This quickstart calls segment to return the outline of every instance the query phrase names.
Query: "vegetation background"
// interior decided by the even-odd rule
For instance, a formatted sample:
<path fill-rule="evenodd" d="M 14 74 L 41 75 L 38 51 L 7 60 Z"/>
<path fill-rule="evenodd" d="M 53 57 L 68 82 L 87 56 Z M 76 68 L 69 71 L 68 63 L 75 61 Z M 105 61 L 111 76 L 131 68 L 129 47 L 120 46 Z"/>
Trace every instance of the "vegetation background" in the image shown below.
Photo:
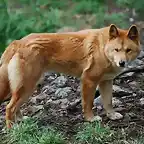
<path fill-rule="evenodd" d="M 31 33 L 50 32 L 74 31 L 82 29 L 91 28 L 99 28 L 113 23 L 122 28 L 127 28 L 130 24 L 135 23 L 140 24 L 138 25 L 142 27 L 144 18 L 143 16 L 144 10 L 144 0 L 81 0 L 0 0 L 0 53 L 2 53 L 8 44 L 15 39 L 19 39 Z M 19 126 L 16 124 L 15 128 L 6 135 L 6 139 L 10 139 L 5 143 L 26 144 L 62 144 L 67 143 L 63 135 L 52 129 L 47 129 L 47 130 L 38 127 L 38 125 L 32 120 L 22 122 Z M 94 144 L 109 143 L 124 143 L 128 143 L 143 144 L 143 138 L 139 138 L 129 142 L 125 140 L 126 134 L 120 132 L 118 136 L 114 131 L 109 130 L 109 128 L 103 128 L 99 125 L 87 125 L 81 130 L 78 133 L 74 138 L 74 141 L 69 143 L 82 144 Z M 121 141 L 119 140 L 124 139 Z"/>
<path fill-rule="evenodd" d="M 144 19 L 142 16 L 144 11 L 143 7 L 144 1 L 142 0 L 137 1 L 133 0 L 1 0 L 0 3 L 0 50 L 2 53 L 5 48 L 11 41 L 15 39 L 19 39 L 30 33 L 39 32 L 55 32 L 62 28 L 69 27 L 73 30 L 83 29 L 88 28 L 97 28 L 105 26 L 114 23 L 122 28 L 126 28 L 130 23 L 128 22 L 134 22 L 139 19 L 141 20 Z"/>

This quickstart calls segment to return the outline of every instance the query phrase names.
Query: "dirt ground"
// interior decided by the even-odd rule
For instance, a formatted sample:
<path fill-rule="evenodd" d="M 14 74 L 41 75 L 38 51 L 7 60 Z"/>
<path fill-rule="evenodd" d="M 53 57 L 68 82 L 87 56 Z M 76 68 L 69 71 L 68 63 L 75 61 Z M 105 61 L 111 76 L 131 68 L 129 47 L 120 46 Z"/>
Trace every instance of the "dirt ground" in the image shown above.
<path fill-rule="evenodd" d="M 74 107 L 67 109 L 67 106 L 72 104 L 74 101 L 74 103 L 80 99 L 80 84 L 79 80 L 73 77 L 62 75 L 66 80 L 64 87 L 70 87 L 71 91 L 66 98 L 57 97 L 54 92 L 49 92 L 51 87 L 58 84 L 53 83 L 60 75 L 52 73 L 45 76 L 43 84 L 39 86 L 27 103 L 24 104 L 21 109 L 24 116 L 35 117 L 38 121 L 40 125 L 49 127 L 47 126 L 51 125 L 57 127 L 60 131 L 64 132 L 67 137 L 69 138 L 77 132 L 77 128 L 80 124 L 84 122 L 82 114 L 81 103 Z M 122 88 L 113 91 L 114 97 L 117 101 L 114 107 L 119 112 L 125 116 L 122 120 L 110 121 L 105 115 L 104 110 L 100 110 L 96 108 L 94 110 L 95 114 L 99 114 L 103 119 L 102 124 L 108 124 L 111 128 L 116 130 L 124 128 L 126 131 L 128 136 L 136 136 L 144 132 L 144 102 L 143 97 L 144 93 L 143 80 L 144 82 L 143 73 L 138 73 L 134 74 L 125 75 L 119 78 L 115 79 L 114 84 Z M 4 116 L 5 112 L 5 106 L 7 103 L 6 101 L 0 108 L 1 115 L 0 118 L 0 127 L 1 131 L 5 124 Z M 2 130 L 1 133 L 2 135 Z"/>

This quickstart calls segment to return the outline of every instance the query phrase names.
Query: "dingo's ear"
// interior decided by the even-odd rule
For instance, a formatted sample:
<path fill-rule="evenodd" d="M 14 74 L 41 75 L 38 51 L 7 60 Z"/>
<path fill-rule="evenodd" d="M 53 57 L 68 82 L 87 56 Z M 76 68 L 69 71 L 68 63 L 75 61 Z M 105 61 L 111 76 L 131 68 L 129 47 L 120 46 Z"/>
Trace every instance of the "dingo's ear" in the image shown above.
<path fill-rule="evenodd" d="M 139 37 L 139 33 L 137 28 L 136 25 L 132 25 L 129 29 L 127 34 L 128 38 L 135 42 L 138 42 Z"/>
<path fill-rule="evenodd" d="M 111 24 L 109 30 L 109 38 L 112 39 L 113 39 L 119 36 L 119 33 L 117 27 L 113 24 Z"/>

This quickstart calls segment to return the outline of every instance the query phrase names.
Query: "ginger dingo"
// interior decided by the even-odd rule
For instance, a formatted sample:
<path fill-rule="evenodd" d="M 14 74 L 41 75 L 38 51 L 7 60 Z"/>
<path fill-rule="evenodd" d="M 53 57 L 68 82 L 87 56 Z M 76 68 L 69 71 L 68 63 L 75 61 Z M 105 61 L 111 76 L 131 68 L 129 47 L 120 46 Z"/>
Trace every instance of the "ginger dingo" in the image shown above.
<path fill-rule="evenodd" d="M 95 29 L 85 30 L 77 32 L 59 33 L 37 33 L 31 34 L 19 40 L 13 41 L 6 49 L 3 54 L 1 58 L 0 77 L 0 100 L 1 102 L 9 98 L 11 92 L 11 99 L 9 103 L 6 107 L 6 124 L 9 129 L 12 125 L 15 115 L 19 114 L 19 109 L 22 104 L 26 101 L 33 92 L 35 88 L 37 82 L 41 76 L 45 71 L 52 70 L 75 76 L 81 78 L 81 83 L 82 105 L 85 120 L 89 121 L 93 121 L 99 119 L 100 117 L 94 115 L 92 110 L 95 91 L 98 85 L 102 98 L 104 107 L 106 111 L 107 116 L 112 120 L 121 119 L 123 116 L 119 113 L 114 111 L 112 107 L 112 85 L 114 77 L 121 72 L 122 69 L 127 66 L 127 64 L 135 59 L 139 55 L 140 51 L 139 33 L 136 26 L 132 25 L 128 30 L 124 30 L 117 28 L 113 23 L 109 26 L 104 28 L 99 29 Z"/>

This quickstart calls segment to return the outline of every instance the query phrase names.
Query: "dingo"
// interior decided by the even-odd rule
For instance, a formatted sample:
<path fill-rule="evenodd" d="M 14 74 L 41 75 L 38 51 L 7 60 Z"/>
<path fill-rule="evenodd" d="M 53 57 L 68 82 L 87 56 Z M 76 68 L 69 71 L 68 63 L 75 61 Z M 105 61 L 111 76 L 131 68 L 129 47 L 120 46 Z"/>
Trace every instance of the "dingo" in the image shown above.
<path fill-rule="evenodd" d="M 128 30 L 124 30 L 117 28 L 113 23 L 108 27 L 92 30 L 85 30 L 77 32 L 63 33 L 37 33 L 31 34 L 19 40 L 13 41 L 6 49 L 1 58 L 0 77 L 0 100 L 1 102 L 9 97 L 9 93 L 11 93 L 11 99 L 9 103 L 6 108 L 6 124 L 9 129 L 11 127 L 11 123 L 14 119 L 15 114 L 19 113 L 19 109 L 22 104 L 27 100 L 34 90 L 36 84 L 39 79 L 44 72 L 50 70 L 54 70 L 54 71 L 72 75 L 77 77 L 81 77 L 82 106 L 85 119 L 88 121 L 93 121 L 100 118 L 98 116 L 94 116 L 92 109 L 95 91 L 97 86 L 99 87 L 103 102 L 104 107 L 109 118 L 114 120 L 119 119 L 123 117 L 120 113 L 114 111 L 112 107 L 112 82 L 114 78 L 126 65 L 137 57 L 140 51 L 139 33 L 136 26 L 132 25 Z"/>

